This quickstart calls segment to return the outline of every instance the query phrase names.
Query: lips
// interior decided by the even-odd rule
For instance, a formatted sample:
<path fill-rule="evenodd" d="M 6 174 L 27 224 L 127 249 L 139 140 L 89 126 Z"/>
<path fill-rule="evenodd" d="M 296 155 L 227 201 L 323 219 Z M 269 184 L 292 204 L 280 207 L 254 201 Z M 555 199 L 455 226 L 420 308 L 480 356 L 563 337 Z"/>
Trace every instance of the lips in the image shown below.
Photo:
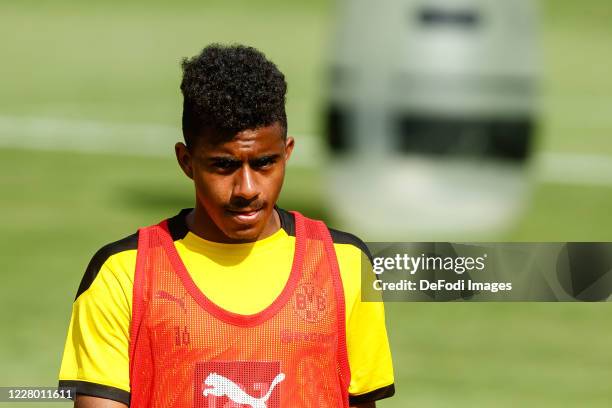
<path fill-rule="evenodd" d="M 253 223 L 253 222 L 257 221 L 263 212 L 263 208 L 259 208 L 254 210 L 253 209 L 241 210 L 237 211 L 233 210 L 228 210 L 228 212 L 234 220 L 240 223 L 247 224 Z"/>

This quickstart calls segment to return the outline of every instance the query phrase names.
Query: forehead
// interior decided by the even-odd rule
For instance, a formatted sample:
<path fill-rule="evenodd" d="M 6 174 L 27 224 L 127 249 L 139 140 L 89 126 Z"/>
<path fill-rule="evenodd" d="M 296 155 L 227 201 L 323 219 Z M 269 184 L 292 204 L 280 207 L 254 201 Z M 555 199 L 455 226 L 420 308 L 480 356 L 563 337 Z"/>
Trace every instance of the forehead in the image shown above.
<path fill-rule="evenodd" d="M 229 140 L 214 142 L 209 138 L 204 137 L 200 141 L 196 149 L 198 154 L 208 156 L 221 154 L 226 155 L 240 155 L 246 153 L 262 153 L 282 150 L 284 143 L 284 132 L 281 124 L 274 124 L 269 126 L 252 129 L 248 129 L 238 132 Z"/>

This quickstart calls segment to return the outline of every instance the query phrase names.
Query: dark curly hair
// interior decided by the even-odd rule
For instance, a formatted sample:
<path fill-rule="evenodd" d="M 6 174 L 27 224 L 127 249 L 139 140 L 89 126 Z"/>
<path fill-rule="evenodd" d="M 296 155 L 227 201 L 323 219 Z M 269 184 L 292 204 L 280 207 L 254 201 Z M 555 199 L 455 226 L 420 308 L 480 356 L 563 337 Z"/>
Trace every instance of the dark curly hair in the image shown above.
<path fill-rule="evenodd" d="M 266 58 L 264 54 L 252 47 L 240 45 L 229 45 L 211 44 L 203 49 L 200 54 L 190 59 L 185 58 L 182 62 L 183 76 L 180 88 L 184 97 L 182 121 L 183 133 L 187 147 L 193 146 L 197 139 L 203 136 L 213 138 L 212 142 L 216 142 L 228 140 L 240 131 L 280 123 L 283 129 L 283 136 L 286 137 L 287 123 L 285 108 L 285 100 L 287 85 L 284 76 L 274 64 Z"/>

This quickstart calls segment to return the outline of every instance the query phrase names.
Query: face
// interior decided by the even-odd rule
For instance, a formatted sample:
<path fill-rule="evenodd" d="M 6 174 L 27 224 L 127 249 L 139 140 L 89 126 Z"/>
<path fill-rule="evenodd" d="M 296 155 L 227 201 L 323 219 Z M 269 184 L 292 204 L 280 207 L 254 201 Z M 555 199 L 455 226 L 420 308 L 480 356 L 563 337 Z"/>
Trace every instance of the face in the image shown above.
<path fill-rule="evenodd" d="M 208 142 L 203 137 L 190 152 L 182 142 L 175 146 L 178 161 L 186 175 L 194 181 L 196 193 L 196 225 L 203 231 L 195 231 L 205 238 L 213 241 L 234 243 L 255 241 L 273 233 L 277 224 L 273 215 L 273 208 L 280 193 L 285 173 L 285 168 L 294 146 L 294 141 L 292 137 L 283 138 L 283 129 L 279 124 L 239 132 L 230 141 L 213 144 Z"/>

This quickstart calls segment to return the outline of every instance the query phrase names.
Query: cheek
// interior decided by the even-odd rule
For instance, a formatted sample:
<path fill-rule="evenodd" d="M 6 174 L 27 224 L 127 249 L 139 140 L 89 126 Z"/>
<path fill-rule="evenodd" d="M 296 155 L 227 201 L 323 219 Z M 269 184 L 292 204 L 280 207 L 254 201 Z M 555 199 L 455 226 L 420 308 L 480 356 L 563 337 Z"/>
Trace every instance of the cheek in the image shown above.
<path fill-rule="evenodd" d="M 213 175 L 209 173 L 201 172 L 194 179 L 198 198 L 207 208 L 211 209 L 211 205 L 225 204 L 229 200 L 231 189 L 231 180 L 226 177 L 220 177 L 217 175 Z"/>
<path fill-rule="evenodd" d="M 278 171 L 269 177 L 265 182 L 265 187 L 266 195 L 270 198 L 277 198 L 280 193 L 282 187 L 284 176 L 284 171 Z"/>

